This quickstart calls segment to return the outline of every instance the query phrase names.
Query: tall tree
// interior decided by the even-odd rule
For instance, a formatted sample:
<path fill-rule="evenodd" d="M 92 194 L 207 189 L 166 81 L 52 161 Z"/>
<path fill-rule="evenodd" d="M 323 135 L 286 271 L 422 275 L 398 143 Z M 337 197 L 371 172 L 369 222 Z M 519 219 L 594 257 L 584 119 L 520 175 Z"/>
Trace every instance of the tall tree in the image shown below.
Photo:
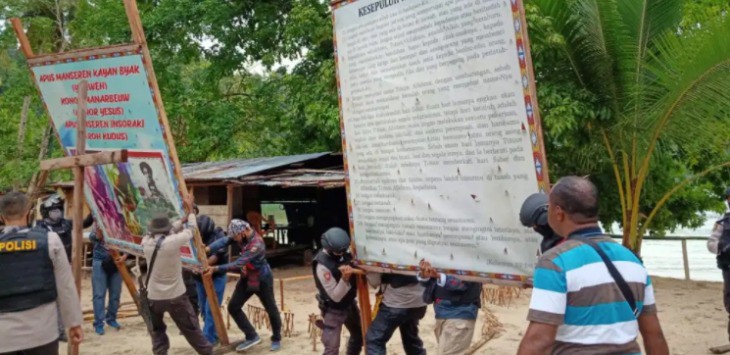
<path fill-rule="evenodd" d="M 730 129 L 730 22 L 724 15 L 709 19 L 689 32 L 681 32 L 683 0 L 644 0 L 638 1 L 602 0 L 532 0 L 530 4 L 530 33 L 537 44 L 534 48 L 540 100 L 547 129 L 548 153 L 555 172 L 562 173 L 577 171 L 594 175 L 602 190 L 616 193 L 605 208 L 604 222 L 619 221 L 624 230 L 623 243 L 639 253 L 642 235 L 653 225 L 660 231 L 681 224 L 695 225 L 702 219 L 695 213 L 717 206 L 711 202 L 713 187 L 696 181 L 730 165 L 727 139 Z"/>

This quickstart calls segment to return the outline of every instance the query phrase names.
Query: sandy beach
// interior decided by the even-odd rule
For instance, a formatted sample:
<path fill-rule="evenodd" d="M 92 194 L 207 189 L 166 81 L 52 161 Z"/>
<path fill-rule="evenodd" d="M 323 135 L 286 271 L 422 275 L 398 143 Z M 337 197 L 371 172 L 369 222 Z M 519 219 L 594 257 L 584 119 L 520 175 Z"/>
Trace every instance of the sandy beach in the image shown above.
<path fill-rule="evenodd" d="M 708 347 L 719 345 L 727 340 L 726 329 L 728 316 L 722 304 L 722 283 L 691 281 L 654 277 L 656 295 L 660 319 L 673 355 L 706 354 Z M 318 312 L 314 296 L 316 291 L 312 280 L 299 278 L 299 280 L 286 282 L 284 297 L 286 309 L 294 313 L 293 331 L 290 337 L 284 337 L 281 354 L 321 354 L 321 344 L 317 343 L 317 352 L 312 351 L 312 342 L 308 332 L 308 315 Z M 81 354 L 151 354 L 151 342 L 141 318 L 133 317 L 119 320 L 123 327 L 120 332 L 107 327 L 105 336 L 95 335 L 90 321 L 84 325 L 86 339 L 81 346 Z M 521 291 L 521 296 L 511 301 L 509 305 L 489 305 L 504 327 L 504 331 L 477 351 L 476 354 L 514 354 L 527 324 L 525 320 L 529 303 L 530 289 Z M 170 319 L 166 318 L 171 345 L 170 354 L 195 354 Z M 436 345 L 433 333 L 434 323 L 433 312 L 431 307 L 421 324 L 421 335 L 429 352 L 435 351 Z M 306 267 L 275 268 L 275 278 L 287 278 L 309 275 L 311 269 Z M 269 338 L 271 333 L 265 326 L 258 331 L 264 341 L 246 354 L 269 354 Z M 83 281 L 82 309 L 91 309 L 91 282 L 88 273 Z M 404 354 L 397 331 L 388 346 L 388 354 Z M 244 336 L 231 321 L 229 335 L 232 341 L 240 341 Z M 474 338 L 475 343 L 480 337 L 480 331 L 484 316 L 481 312 Z M 229 298 L 236 282 L 230 279 L 224 299 Z M 125 288 L 122 297 L 122 302 L 132 301 Z M 280 304 L 279 291 L 277 282 L 276 297 Z M 255 297 L 250 303 L 260 305 Z M 343 345 L 348 333 L 343 332 Z M 66 354 L 66 348 L 62 345 L 62 354 Z"/>

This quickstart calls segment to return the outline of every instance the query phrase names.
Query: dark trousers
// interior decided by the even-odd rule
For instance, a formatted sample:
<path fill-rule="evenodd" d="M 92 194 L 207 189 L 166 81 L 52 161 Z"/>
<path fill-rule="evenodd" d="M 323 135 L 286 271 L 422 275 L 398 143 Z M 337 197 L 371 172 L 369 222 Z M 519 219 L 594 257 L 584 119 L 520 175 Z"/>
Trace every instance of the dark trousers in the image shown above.
<path fill-rule="evenodd" d="M 164 314 L 168 313 L 188 342 L 199 354 L 213 354 L 213 347 L 204 336 L 200 328 L 199 323 L 187 295 L 183 294 L 182 296 L 167 300 L 150 300 L 153 329 L 151 333 L 153 346 L 153 353 L 156 355 L 166 355 L 170 346 L 168 337 L 166 333 L 167 328 L 163 320 Z"/>
<path fill-rule="evenodd" d="M 367 355 L 386 355 L 386 345 L 396 329 L 400 330 L 401 337 L 404 350 L 407 355 L 425 355 L 426 353 L 422 341 L 419 336 L 419 322 L 425 315 L 427 307 L 411 308 L 391 308 L 381 303 L 378 312 L 367 333 L 366 338 L 366 350 Z"/>
<path fill-rule="evenodd" d="M 33 348 L 29 349 L 0 354 L 1 355 L 59 355 L 59 343 L 57 340 L 48 344 Z"/>
<path fill-rule="evenodd" d="M 322 309 L 324 326 L 321 338 L 324 349 L 323 355 L 338 355 L 339 351 L 342 326 L 344 325 L 350 334 L 346 352 L 347 355 L 355 355 L 360 354 L 363 344 L 360 315 L 360 311 L 354 301 L 347 309 L 342 310 L 330 308 Z"/>
<path fill-rule="evenodd" d="M 728 322 L 727 327 L 728 341 L 730 341 L 730 270 L 722 270 L 723 290 L 722 300 L 725 305 L 725 310 L 728 314 Z"/>
<path fill-rule="evenodd" d="M 183 278 L 186 289 L 186 295 L 191 303 L 196 317 L 199 316 L 201 311 L 199 307 L 199 302 L 196 283 L 193 272 L 183 268 Z"/>
<path fill-rule="evenodd" d="M 258 335 L 255 329 L 246 316 L 242 308 L 245 303 L 254 295 L 258 297 L 269 317 L 273 333 L 271 337 L 271 341 L 280 341 L 282 323 L 280 314 L 275 301 L 273 285 L 273 276 L 269 275 L 260 279 L 259 285 L 258 289 L 249 289 L 247 278 L 241 278 L 237 283 L 233 294 L 227 306 L 229 313 L 239 328 L 245 335 L 247 340 L 254 340 Z"/>

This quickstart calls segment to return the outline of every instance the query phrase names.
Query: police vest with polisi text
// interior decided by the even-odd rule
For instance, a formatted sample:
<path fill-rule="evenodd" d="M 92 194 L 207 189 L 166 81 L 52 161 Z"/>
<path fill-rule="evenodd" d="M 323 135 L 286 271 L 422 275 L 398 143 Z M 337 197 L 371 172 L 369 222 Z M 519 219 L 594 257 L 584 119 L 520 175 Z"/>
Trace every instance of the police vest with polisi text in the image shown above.
<path fill-rule="evenodd" d="M 16 312 L 31 309 L 55 301 L 57 297 L 53 263 L 49 255 L 48 232 L 39 228 L 22 232 L 14 231 L 0 235 L 0 313 Z"/>
<path fill-rule="evenodd" d="M 343 265 L 349 265 L 352 259 L 351 254 L 347 253 L 341 258 L 329 255 L 322 250 L 315 256 L 312 264 L 315 282 L 317 288 L 319 293 L 319 297 L 325 302 L 327 306 L 336 309 L 347 309 L 352 303 L 356 297 L 357 291 L 356 283 L 354 278 L 350 279 L 350 289 L 340 302 L 335 302 L 330 298 L 316 274 L 317 274 L 317 266 L 320 264 L 328 269 L 335 281 L 339 283 L 342 276 L 342 274 L 338 268 Z"/>

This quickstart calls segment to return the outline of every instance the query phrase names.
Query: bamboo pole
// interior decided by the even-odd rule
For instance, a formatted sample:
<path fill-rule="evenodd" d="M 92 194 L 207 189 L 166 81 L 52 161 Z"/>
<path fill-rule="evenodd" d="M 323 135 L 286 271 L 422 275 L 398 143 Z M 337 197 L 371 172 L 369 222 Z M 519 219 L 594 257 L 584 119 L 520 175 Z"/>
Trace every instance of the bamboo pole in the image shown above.
<path fill-rule="evenodd" d="M 688 257 L 688 251 L 686 238 L 681 240 L 682 250 L 683 261 L 685 280 L 689 281 L 690 279 L 690 275 Z"/>
<path fill-rule="evenodd" d="M 84 166 L 78 166 L 73 168 L 74 176 L 73 227 L 72 233 L 73 239 L 72 264 L 72 268 L 78 294 L 81 298 L 81 279 L 83 232 L 83 214 L 84 198 L 83 194 L 84 186 Z M 86 80 L 82 80 L 79 85 L 78 92 L 77 117 L 77 132 L 76 155 L 83 155 L 85 152 L 86 138 L 86 106 L 88 84 Z M 79 354 L 79 345 L 69 342 L 69 354 Z"/>

